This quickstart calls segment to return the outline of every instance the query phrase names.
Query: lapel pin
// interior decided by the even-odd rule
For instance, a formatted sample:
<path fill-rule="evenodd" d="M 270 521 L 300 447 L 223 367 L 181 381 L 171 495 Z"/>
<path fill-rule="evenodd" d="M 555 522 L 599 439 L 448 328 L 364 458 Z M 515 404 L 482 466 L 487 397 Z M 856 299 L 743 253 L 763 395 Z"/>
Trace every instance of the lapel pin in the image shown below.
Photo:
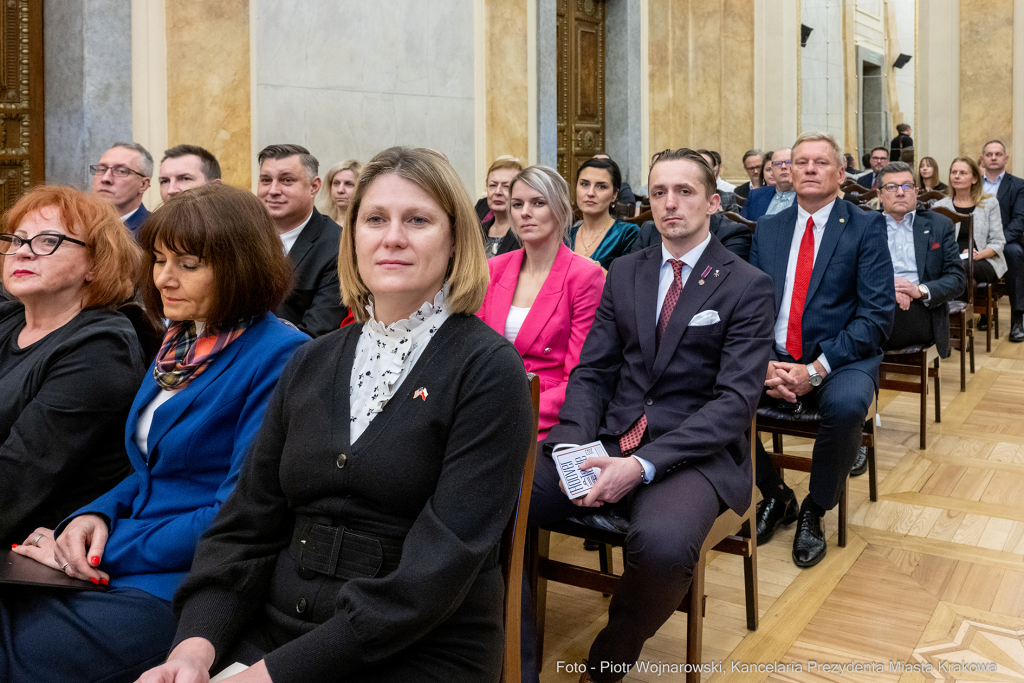
<path fill-rule="evenodd" d="M 719 277 L 719 270 L 716 269 L 714 272 L 714 277 Z"/>
<path fill-rule="evenodd" d="M 839 220 L 840 223 L 844 223 L 845 221 L 845 219 L 841 218 Z"/>
<path fill-rule="evenodd" d="M 421 387 L 414 392 L 413 399 L 420 398 L 424 401 L 427 399 L 428 393 L 426 387 Z"/>
<path fill-rule="evenodd" d="M 698 285 L 703 285 L 705 283 L 704 279 L 701 279 L 698 281 Z"/>

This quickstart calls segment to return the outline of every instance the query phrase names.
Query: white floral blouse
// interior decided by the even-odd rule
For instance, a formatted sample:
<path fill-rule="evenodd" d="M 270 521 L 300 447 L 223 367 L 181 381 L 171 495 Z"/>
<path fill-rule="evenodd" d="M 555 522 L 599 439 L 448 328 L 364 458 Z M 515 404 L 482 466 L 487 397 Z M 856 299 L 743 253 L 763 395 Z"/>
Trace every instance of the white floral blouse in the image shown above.
<path fill-rule="evenodd" d="M 446 300 L 448 288 L 446 284 L 431 302 L 426 302 L 408 318 L 385 326 L 374 319 L 372 295 L 366 308 L 370 317 L 364 325 L 357 344 L 350 382 L 350 443 L 354 443 L 376 415 L 380 413 L 398 388 L 409 374 L 433 336 L 449 316 Z"/>

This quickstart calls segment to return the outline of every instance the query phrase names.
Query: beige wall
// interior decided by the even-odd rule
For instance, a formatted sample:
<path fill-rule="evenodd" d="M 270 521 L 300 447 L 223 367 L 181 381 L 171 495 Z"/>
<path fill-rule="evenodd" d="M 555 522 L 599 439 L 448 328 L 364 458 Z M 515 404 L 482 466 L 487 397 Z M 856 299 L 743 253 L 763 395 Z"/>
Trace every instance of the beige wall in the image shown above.
<path fill-rule="evenodd" d="M 1013 96 L 1013 0 L 960 0 L 960 64 L 959 117 L 960 153 L 976 159 L 987 139 L 1001 138 L 1008 148 L 1012 148 Z"/>
<path fill-rule="evenodd" d="M 486 94 L 486 162 L 488 166 L 497 156 L 508 154 L 515 156 L 527 164 L 529 155 L 529 115 L 527 29 L 527 0 L 486 0 L 485 80 Z"/>
<path fill-rule="evenodd" d="M 790 146 L 798 135 L 799 26 L 800 9 L 797 0 L 754 0 L 754 51 L 752 59 L 754 103 L 754 146 L 766 151 Z"/>
<path fill-rule="evenodd" d="M 168 146 L 186 143 L 199 145 L 209 150 L 219 159 L 225 183 L 246 188 L 251 185 L 251 112 L 250 107 L 249 0 L 220 0 L 200 3 L 187 0 L 166 0 L 167 78 L 167 134 Z"/>
<path fill-rule="evenodd" d="M 717 149 L 723 156 L 723 178 L 745 179 L 741 161 L 742 154 L 754 145 L 754 6 L 749 0 L 650 0 L 648 34 L 649 85 L 649 148 L 654 151 L 684 146 Z"/>

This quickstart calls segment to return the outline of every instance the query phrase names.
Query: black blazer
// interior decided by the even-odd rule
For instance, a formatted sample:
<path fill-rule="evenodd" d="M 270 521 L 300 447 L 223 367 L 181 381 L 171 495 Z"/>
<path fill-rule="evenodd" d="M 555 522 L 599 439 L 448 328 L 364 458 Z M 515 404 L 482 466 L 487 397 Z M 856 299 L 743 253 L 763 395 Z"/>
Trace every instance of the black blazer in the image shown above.
<path fill-rule="evenodd" d="M 720 213 L 716 213 L 711 216 L 710 225 L 710 232 L 718 238 L 722 245 L 745 261 L 748 261 L 752 235 L 747 227 L 725 217 Z M 660 245 L 662 241 L 661 235 L 653 221 L 647 221 L 642 224 L 639 234 L 628 253 L 634 253 L 656 244 Z"/>
<path fill-rule="evenodd" d="M 1019 177 L 1006 173 L 1003 178 L 997 193 L 997 199 L 1000 207 L 1003 229 L 1007 244 L 1014 243 L 1024 244 L 1024 180 Z"/>
<path fill-rule="evenodd" d="M 806 297 L 802 325 L 803 359 L 808 364 L 824 352 L 833 373 L 846 366 L 861 370 L 877 381 L 882 355 L 881 348 L 891 332 L 895 310 L 894 272 L 888 245 L 886 223 L 880 213 L 864 211 L 852 203 L 837 198 L 832 209 L 818 248 Z M 798 205 L 794 205 L 782 212 L 759 219 L 752 241 L 750 263 L 767 273 L 774 282 L 776 318 L 781 308 L 792 241 L 796 225 Z M 778 358 L 773 343 L 772 358 Z"/>
<path fill-rule="evenodd" d="M 144 221 L 150 214 L 147 208 L 141 203 L 137 211 L 124 221 L 124 225 L 128 228 L 137 241 L 138 238 L 138 231 Z"/>
<path fill-rule="evenodd" d="M 651 441 L 635 452 L 655 465 L 654 485 L 680 466 L 691 466 L 704 474 L 726 505 L 740 513 L 750 505 L 751 481 L 748 430 L 762 390 L 773 335 L 772 294 L 770 278 L 729 252 L 714 235 L 689 276 L 656 352 L 655 339 L 661 248 L 657 245 L 616 259 L 609 269 L 603 296 L 577 366 L 571 373 L 558 424 L 552 428 L 543 446 L 547 455 L 557 443 L 588 443 L 600 438 L 611 445 L 610 455 L 618 455 L 617 439 L 645 414 Z M 716 311 L 720 321 L 705 325 L 689 325 L 694 316 L 703 311 Z"/>
<path fill-rule="evenodd" d="M 312 216 L 306 226 L 299 234 L 289 253 L 294 269 L 294 289 L 274 312 L 278 317 L 287 320 L 312 337 L 316 337 L 338 329 L 348 312 L 347 307 L 341 304 L 340 284 L 337 272 L 337 262 L 342 228 L 331 219 L 321 214 L 314 208 Z"/>
<path fill-rule="evenodd" d="M 862 186 L 866 188 L 871 189 L 874 182 L 876 174 L 873 172 L 868 172 L 857 178 L 856 182 Z"/>
<path fill-rule="evenodd" d="M 960 258 L 953 223 L 946 217 L 930 211 L 916 211 L 913 225 L 915 256 L 919 281 L 929 289 L 930 299 L 926 305 L 931 315 L 933 336 L 939 354 L 944 358 L 950 356 L 950 331 L 948 302 L 954 300 L 963 292 L 966 285 L 966 271 Z"/>

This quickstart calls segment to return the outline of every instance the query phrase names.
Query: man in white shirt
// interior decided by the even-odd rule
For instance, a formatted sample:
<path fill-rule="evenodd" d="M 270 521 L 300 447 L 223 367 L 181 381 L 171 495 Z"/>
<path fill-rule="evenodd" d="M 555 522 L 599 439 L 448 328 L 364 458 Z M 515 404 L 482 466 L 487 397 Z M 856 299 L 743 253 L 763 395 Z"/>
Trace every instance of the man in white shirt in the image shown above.
<path fill-rule="evenodd" d="M 798 511 L 794 492 L 784 483 L 758 439 L 757 484 L 763 495 L 757 514 L 758 544 L 767 543 L 778 527 L 799 521 L 793 544 L 793 562 L 802 568 L 816 565 L 827 552 L 821 517 L 836 504 L 858 455 L 864 422 L 876 390 L 883 345 L 891 331 L 895 306 L 894 277 L 883 216 L 838 199 L 839 188 L 845 176 L 843 151 L 830 135 L 810 132 L 799 137 L 792 149 L 793 183 L 797 205 L 757 222 L 749 262 L 770 275 L 774 283 L 776 318 L 772 359 L 766 374 L 764 406 L 792 414 L 815 408 L 822 418 L 814 446 L 808 494 Z"/>
<path fill-rule="evenodd" d="M 258 155 L 260 170 L 257 193 L 273 219 L 284 248 L 295 268 L 295 285 L 293 291 L 275 312 L 278 317 L 290 321 L 303 331 L 315 337 L 339 328 L 347 313 L 347 307 L 342 305 L 337 263 L 341 232 L 339 225 L 315 209 L 314 200 L 322 182 L 318 175 L 318 160 L 303 146 L 292 144 L 266 146 Z"/>
<path fill-rule="evenodd" d="M 89 167 L 93 177 L 92 192 L 107 199 L 115 206 L 123 223 L 135 235 L 149 212 L 143 204 L 143 195 L 150 186 L 153 169 L 153 157 L 142 145 L 132 142 L 117 142 L 101 156 L 98 164 Z"/>

